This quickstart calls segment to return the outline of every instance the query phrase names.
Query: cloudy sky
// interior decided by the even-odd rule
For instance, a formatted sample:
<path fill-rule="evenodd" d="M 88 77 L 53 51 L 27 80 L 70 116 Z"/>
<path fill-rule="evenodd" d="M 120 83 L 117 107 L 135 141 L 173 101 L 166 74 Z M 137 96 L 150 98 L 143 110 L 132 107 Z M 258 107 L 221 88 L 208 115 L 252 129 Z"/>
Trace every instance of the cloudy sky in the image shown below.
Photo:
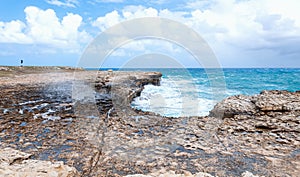
<path fill-rule="evenodd" d="M 88 44 L 102 32 L 123 21 L 144 17 L 161 17 L 171 19 L 183 24 L 196 31 L 209 45 L 219 61 L 222 67 L 300 67 L 300 0 L 189 0 L 185 1 L 173 0 L 45 0 L 1 0 L 0 5 L 0 65 L 18 65 L 21 59 L 25 60 L 25 65 L 63 65 L 76 66 Z M 191 57 L 183 48 L 166 41 L 162 41 L 145 39 L 133 42 L 122 46 L 113 52 L 105 65 L 109 67 L 119 66 L 121 60 L 153 53 L 159 53 L 178 60 L 187 67 L 194 67 Z"/>

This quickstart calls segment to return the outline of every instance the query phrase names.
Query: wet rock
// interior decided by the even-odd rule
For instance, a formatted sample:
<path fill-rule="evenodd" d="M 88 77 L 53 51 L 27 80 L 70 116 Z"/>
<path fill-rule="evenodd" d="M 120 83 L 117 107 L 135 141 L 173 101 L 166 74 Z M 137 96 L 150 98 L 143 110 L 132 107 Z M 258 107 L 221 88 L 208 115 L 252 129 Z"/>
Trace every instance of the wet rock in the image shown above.
<path fill-rule="evenodd" d="M 99 107 L 100 114 L 104 114 L 113 107 L 117 108 L 116 109 L 129 111 L 131 109 L 130 106 L 131 101 L 136 97 L 139 96 L 143 89 L 143 86 L 149 84 L 159 85 L 162 74 L 158 72 L 114 72 L 104 77 L 102 76 L 98 76 L 95 82 L 95 87 L 97 91 L 96 98 L 96 102 Z"/>

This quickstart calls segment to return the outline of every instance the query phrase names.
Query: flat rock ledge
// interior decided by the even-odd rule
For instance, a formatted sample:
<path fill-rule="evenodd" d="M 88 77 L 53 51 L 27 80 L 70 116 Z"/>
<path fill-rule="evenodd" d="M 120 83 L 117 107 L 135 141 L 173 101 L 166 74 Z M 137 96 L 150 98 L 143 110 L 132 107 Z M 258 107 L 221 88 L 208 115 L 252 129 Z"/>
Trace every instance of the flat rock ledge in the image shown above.
<path fill-rule="evenodd" d="M 214 108 L 210 112 L 210 116 L 215 117 L 228 118 L 232 118 L 238 115 L 248 115 L 257 116 L 274 114 L 279 113 L 286 114 L 284 113 L 300 112 L 300 91 L 293 92 L 285 91 L 273 90 L 271 91 L 262 91 L 260 94 L 252 96 L 238 95 L 229 97 L 216 104 Z"/>
<path fill-rule="evenodd" d="M 30 160 L 29 157 L 30 159 L 31 154 L 26 153 L 10 148 L 3 148 L 5 149 L 0 149 L 0 176 L 10 177 L 14 177 L 18 176 L 27 177 L 37 176 L 42 177 L 71 177 L 76 176 L 77 172 L 75 168 L 64 165 L 64 163 L 60 161 L 56 162 L 45 161 L 35 160 Z"/>
<path fill-rule="evenodd" d="M 10 177 L 14 177 L 18 176 L 23 177 L 31 177 L 35 176 L 42 177 L 70 177 L 79 176 L 79 174 L 75 168 L 67 165 L 60 161 L 56 162 L 44 161 L 36 160 L 32 160 L 28 159 L 33 155 L 8 147 L 0 149 L 0 176 Z M 181 174 L 178 174 L 174 171 L 165 171 L 161 170 L 147 175 L 142 174 L 128 175 L 124 177 L 216 177 L 208 173 L 200 172 L 193 174 L 191 172 L 187 171 Z M 250 172 L 246 171 L 240 177 L 259 177 L 261 176 L 254 175 Z"/>

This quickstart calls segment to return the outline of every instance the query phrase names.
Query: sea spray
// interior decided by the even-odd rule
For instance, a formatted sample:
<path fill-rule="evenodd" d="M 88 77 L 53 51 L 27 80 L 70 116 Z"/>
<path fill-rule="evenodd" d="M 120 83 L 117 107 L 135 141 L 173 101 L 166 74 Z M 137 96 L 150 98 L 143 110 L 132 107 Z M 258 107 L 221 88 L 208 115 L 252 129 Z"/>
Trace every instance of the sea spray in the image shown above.
<path fill-rule="evenodd" d="M 161 86 L 146 85 L 140 96 L 134 99 L 132 103 L 132 107 L 140 110 L 154 112 L 164 116 L 172 117 L 187 116 L 203 116 L 208 115 L 209 111 L 213 108 L 216 103 L 229 96 L 242 94 L 247 95 L 253 95 L 258 94 L 263 90 L 284 90 L 293 91 L 300 90 L 300 69 L 288 69 L 280 68 L 276 69 L 256 68 L 248 68 L 238 69 L 230 68 L 223 69 L 225 81 L 226 81 L 226 90 L 221 90 L 224 88 L 212 88 L 210 81 L 207 76 L 205 69 L 199 69 L 195 68 L 191 69 L 185 69 L 170 68 L 166 69 L 152 69 L 163 73 L 163 77 L 161 81 Z M 223 92 L 225 96 L 215 99 L 214 94 L 218 94 L 218 92 Z M 185 100 L 188 104 L 184 104 Z"/>

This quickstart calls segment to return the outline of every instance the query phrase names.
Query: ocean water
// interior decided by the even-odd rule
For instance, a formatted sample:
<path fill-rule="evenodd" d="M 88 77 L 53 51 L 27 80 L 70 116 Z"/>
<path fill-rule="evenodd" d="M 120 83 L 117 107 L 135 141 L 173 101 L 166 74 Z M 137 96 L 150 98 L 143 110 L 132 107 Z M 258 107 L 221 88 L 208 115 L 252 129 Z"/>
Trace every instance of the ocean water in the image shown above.
<path fill-rule="evenodd" d="M 142 69 L 148 71 L 159 71 L 163 73 L 163 75 L 160 86 L 146 85 L 140 96 L 134 99 L 132 103 L 132 107 L 140 110 L 154 112 L 164 116 L 172 117 L 189 116 L 203 116 L 208 115 L 209 111 L 213 108 L 215 104 L 226 97 L 239 94 L 250 95 L 258 94 L 263 90 L 284 90 L 295 91 L 300 90 L 300 69 L 286 69 L 282 68 L 278 69 L 263 69 L 224 69 L 220 70 L 208 69 L 209 70 L 201 69 Z"/>

